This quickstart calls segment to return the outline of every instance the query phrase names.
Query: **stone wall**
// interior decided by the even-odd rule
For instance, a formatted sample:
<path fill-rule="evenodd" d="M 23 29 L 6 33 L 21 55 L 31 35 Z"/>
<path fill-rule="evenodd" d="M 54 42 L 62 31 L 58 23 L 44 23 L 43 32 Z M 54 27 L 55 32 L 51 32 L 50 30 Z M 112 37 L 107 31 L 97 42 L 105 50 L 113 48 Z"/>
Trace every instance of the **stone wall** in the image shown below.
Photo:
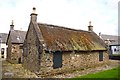
<path fill-rule="evenodd" d="M 21 63 L 22 61 L 22 52 L 23 52 L 21 48 L 19 47 L 22 45 L 18 44 L 12 44 L 10 48 L 11 50 L 9 51 L 12 51 L 7 53 L 10 55 L 10 59 L 7 61 L 10 61 L 12 63 Z M 20 58 L 21 58 L 21 59 L 20 60 Z"/>
<path fill-rule="evenodd" d="M 21 58 L 22 54 L 22 49 L 20 49 L 20 44 L 12 44 L 12 48 L 11 59 L 12 60 L 18 63 L 20 61 L 17 59 Z"/>
<path fill-rule="evenodd" d="M 39 71 L 39 67 L 38 67 L 40 64 L 39 65 L 40 61 L 38 55 L 39 55 L 38 48 L 39 44 L 37 38 L 36 33 L 34 29 L 32 24 L 31 23 L 29 29 L 27 33 L 28 33 L 26 36 L 26 40 L 25 38 L 23 49 L 24 49 L 23 56 L 23 67 L 30 70 L 34 72 L 38 72 Z"/>
<path fill-rule="evenodd" d="M 22 61 L 22 55 L 23 49 L 20 47 L 24 44 L 12 43 L 11 41 L 11 37 L 10 36 L 12 35 L 9 35 L 9 37 L 7 45 L 8 45 L 7 52 L 7 59 L 6 60 L 12 63 L 19 63 L 19 58 L 21 58 L 21 63 Z"/>
<path fill-rule="evenodd" d="M 108 54 L 105 50 L 104 52 L 103 55 L 104 53 L 103 61 L 99 61 L 99 51 L 97 52 L 98 51 L 94 52 L 96 51 L 92 52 L 63 52 L 62 59 L 62 68 L 53 69 L 53 53 L 45 53 L 45 51 L 42 55 L 41 62 L 40 70 L 39 74 L 44 75 L 49 75 L 59 73 L 66 71 L 74 70 L 82 68 L 80 69 L 82 69 L 86 67 L 86 68 L 90 67 L 94 67 L 108 62 L 109 58 L 108 59 Z"/>

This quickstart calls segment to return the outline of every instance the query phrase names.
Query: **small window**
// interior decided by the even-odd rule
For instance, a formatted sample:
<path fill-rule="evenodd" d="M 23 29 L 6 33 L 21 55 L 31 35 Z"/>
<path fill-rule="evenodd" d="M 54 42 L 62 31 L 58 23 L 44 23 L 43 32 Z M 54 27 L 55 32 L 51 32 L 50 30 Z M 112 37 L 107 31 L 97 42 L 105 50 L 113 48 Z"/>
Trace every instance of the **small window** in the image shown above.
<path fill-rule="evenodd" d="M 18 35 L 17 38 L 18 42 L 20 39 L 20 37 Z"/>
<path fill-rule="evenodd" d="M 3 53 L 4 49 L 4 48 L 2 48 L 1 50 Z"/>
<path fill-rule="evenodd" d="M 114 49 L 115 53 L 117 51 L 115 47 Z"/>
<path fill-rule="evenodd" d="M 99 61 L 103 61 L 103 51 L 99 51 Z"/>
<path fill-rule="evenodd" d="M 20 49 L 23 49 L 23 46 L 20 46 Z"/>
<path fill-rule="evenodd" d="M 28 53 L 28 48 L 26 47 L 24 48 L 23 49 L 23 56 L 26 57 L 27 57 Z"/>
<path fill-rule="evenodd" d="M 1 51 L 1 55 L 4 55 L 4 48 L 2 48 Z"/>
<path fill-rule="evenodd" d="M 4 56 L 1 57 L 4 58 Z"/>
<path fill-rule="evenodd" d="M 21 61 L 21 58 L 18 58 L 18 62 L 20 65 Z"/>

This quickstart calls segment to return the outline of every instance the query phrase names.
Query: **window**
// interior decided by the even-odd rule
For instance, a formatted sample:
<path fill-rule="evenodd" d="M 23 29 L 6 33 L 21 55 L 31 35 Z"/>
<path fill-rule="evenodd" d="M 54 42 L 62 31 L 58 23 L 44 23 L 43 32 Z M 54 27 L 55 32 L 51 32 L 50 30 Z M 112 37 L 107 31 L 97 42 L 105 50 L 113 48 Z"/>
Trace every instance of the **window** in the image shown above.
<path fill-rule="evenodd" d="M 103 51 L 99 51 L 99 61 L 103 61 Z"/>
<path fill-rule="evenodd" d="M 117 51 L 115 47 L 114 50 L 115 53 Z"/>
<path fill-rule="evenodd" d="M 20 65 L 21 61 L 21 58 L 18 58 L 18 62 Z"/>
<path fill-rule="evenodd" d="M 1 55 L 4 55 L 4 48 L 2 48 L 1 51 Z"/>
<path fill-rule="evenodd" d="M 23 47 L 23 56 L 26 57 L 27 57 L 28 51 L 29 50 L 25 47 L 24 49 Z"/>
<path fill-rule="evenodd" d="M 4 48 L 2 48 L 1 51 L 4 51 Z"/>
<path fill-rule="evenodd" d="M 17 38 L 18 42 L 20 39 L 20 37 L 18 35 Z"/>
<path fill-rule="evenodd" d="M 4 58 L 4 56 L 1 57 Z"/>

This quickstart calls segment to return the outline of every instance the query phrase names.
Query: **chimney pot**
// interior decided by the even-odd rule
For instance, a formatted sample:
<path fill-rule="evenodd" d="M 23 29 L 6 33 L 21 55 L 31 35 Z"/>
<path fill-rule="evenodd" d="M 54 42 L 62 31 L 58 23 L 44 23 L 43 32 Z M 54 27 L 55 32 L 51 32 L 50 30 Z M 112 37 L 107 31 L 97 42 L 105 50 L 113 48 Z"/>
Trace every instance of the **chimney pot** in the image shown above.
<path fill-rule="evenodd" d="M 13 19 L 10 26 L 10 30 L 14 30 L 14 22 Z"/>
<path fill-rule="evenodd" d="M 36 8 L 34 6 L 33 8 L 33 13 L 35 13 L 36 12 Z"/>
<path fill-rule="evenodd" d="M 88 31 L 92 31 L 91 32 L 93 31 L 93 26 L 91 25 L 91 21 L 89 21 Z"/>
<path fill-rule="evenodd" d="M 99 36 L 101 36 L 101 32 L 99 32 Z"/>
<path fill-rule="evenodd" d="M 33 11 L 30 16 L 31 16 L 31 20 L 32 22 L 36 22 L 37 20 L 36 8 L 34 7 L 33 6 Z"/>
<path fill-rule="evenodd" d="M 89 21 L 89 26 L 91 26 L 91 21 Z"/>
<path fill-rule="evenodd" d="M 36 10 L 35 6 L 34 8 L 33 6 L 33 10 Z"/>

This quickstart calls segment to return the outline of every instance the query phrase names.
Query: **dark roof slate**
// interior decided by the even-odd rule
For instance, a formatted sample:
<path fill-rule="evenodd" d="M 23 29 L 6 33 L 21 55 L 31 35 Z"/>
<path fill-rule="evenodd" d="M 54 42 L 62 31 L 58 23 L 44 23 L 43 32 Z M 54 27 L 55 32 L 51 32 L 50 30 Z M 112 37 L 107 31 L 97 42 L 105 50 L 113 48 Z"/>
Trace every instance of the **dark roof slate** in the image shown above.
<path fill-rule="evenodd" d="M 106 46 L 103 41 L 103 40 L 99 38 L 99 36 L 93 32 L 85 31 L 81 30 L 77 30 L 63 27 L 54 25 L 46 24 L 38 23 L 40 31 L 41 31 L 43 38 L 45 42 L 46 50 L 50 50 L 54 51 L 63 49 L 61 50 L 65 51 L 69 51 L 74 50 L 81 51 L 85 51 L 100 50 L 106 50 L 105 46 L 106 48 Z"/>
<path fill-rule="evenodd" d="M 6 33 L 0 33 L 1 44 L 2 43 L 6 43 L 8 34 Z"/>
<path fill-rule="evenodd" d="M 119 44 L 120 46 L 119 40 L 120 42 L 120 36 L 115 35 L 111 35 L 101 34 L 101 38 L 105 41 L 109 40 L 110 41 L 109 45 L 118 45 Z"/>
<path fill-rule="evenodd" d="M 15 30 L 11 30 L 9 33 L 9 36 L 7 36 L 11 38 L 11 42 L 14 43 L 23 43 L 25 38 L 26 32 L 26 31 Z"/>

